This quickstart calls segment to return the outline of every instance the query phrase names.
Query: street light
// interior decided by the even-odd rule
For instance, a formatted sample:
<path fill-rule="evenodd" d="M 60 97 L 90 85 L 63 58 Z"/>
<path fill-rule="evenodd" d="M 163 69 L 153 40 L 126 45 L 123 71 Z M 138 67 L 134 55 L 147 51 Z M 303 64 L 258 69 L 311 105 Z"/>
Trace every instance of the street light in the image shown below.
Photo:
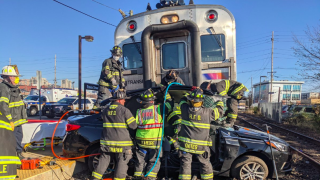
<path fill-rule="evenodd" d="M 260 76 L 260 80 L 259 91 L 259 96 L 258 103 L 259 103 L 261 95 L 261 77 L 265 77 L 266 78 L 268 76 Z"/>
<path fill-rule="evenodd" d="M 79 56 L 78 69 L 79 67 L 78 72 L 78 76 L 79 80 L 78 89 L 79 92 L 78 97 L 78 108 L 80 113 L 81 105 L 81 83 L 82 85 L 81 80 L 81 63 L 82 53 L 81 55 L 82 51 L 82 39 L 84 39 L 89 42 L 91 42 L 95 39 L 91 36 L 87 36 L 83 37 L 79 35 Z M 85 99 L 84 101 L 84 106 L 85 104 Z"/>

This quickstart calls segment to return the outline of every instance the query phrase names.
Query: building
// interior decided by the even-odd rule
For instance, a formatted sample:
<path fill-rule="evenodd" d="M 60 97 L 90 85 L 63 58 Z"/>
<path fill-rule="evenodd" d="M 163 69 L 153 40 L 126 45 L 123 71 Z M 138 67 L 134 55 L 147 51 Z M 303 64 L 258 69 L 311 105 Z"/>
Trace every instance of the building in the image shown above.
<path fill-rule="evenodd" d="M 19 82 L 19 84 L 17 85 L 22 86 L 29 86 L 31 81 L 30 79 L 20 79 Z"/>
<path fill-rule="evenodd" d="M 302 101 L 304 99 L 320 99 L 320 93 L 311 92 L 309 93 L 301 93 L 301 97 Z"/>
<path fill-rule="evenodd" d="M 62 81 L 61 79 L 61 88 L 73 89 L 72 88 L 72 81 L 71 81 L 67 79 L 63 79 Z"/>
<path fill-rule="evenodd" d="M 50 84 L 46 78 L 42 78 L 41 83 L 40 85 L 43 86 L 47 86 L 51 85 L 51 82 Z M 37 86 L 37 77 L 33 77 L 29 80 L 31 81 L 30 85 L 33 86 Z"/>
<path fill-rule="evenodd" d="M 272 93 L 271 90 L 271 81 L 268 80 L 266 81 L 261 82 L 261 92 L 260 89 L 260 83 L 257 83 L 253 85 L 254 91 L 254 103 L 258 103 L 259 98 L 260 96 L 260 102 L 277 102 L 281 102 L 284 104 L 300 104 L 301 102 L 301 93 L 303 81 L 289 81 L 285 80 L 279 81 L 273 81 L 272 88 Z M 271 101 L 270 100 L 270 93 L 271 95 Z"/>

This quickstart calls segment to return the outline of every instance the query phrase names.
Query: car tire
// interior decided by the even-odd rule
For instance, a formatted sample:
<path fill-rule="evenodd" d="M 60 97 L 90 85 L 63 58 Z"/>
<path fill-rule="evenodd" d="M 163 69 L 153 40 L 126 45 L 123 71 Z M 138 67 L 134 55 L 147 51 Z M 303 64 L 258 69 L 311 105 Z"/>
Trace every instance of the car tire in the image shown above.
<path fill-rule="evenodd" d="M 255 156 L 245 155 L 236 160 L 233 164 L 231 170 L 231 175 L 232 177 L 240 180 L 246 178 L 251 179 L 250 176 L 253 179 L 257 178 L 262 180 L 266 179 L 269 173 L 268 167 L 265 162 L 261 159 Z"/>
<path fill-rule="evenodd" d="M 99 160 L 100 155 L 95 155 L 97 156 L 89 156 L 86 160 L 86 162 L 90 171 L 92 172 L 97 167 Z M 104 178 L 106 178 L 113 177 L 113 173 L 115 168 L 115 164 L 113 159 L 111 159 L 110 163 L 106 172 L 105 173 Z M 100 150 L 100 146 L 92 146 L 88 151 L 87 155 L 101 153 Z"/>
<path fill-rule="evenodd" d="M 54 115 L 47 115 L 47 118 L 54 118 L 56 116 Z"/>
<path fill-rule="evenodd" d="M 36 107 L 30 107 L 29 114 L 31 116 L 35 116 L 36 115 L 38 111 Z"/>

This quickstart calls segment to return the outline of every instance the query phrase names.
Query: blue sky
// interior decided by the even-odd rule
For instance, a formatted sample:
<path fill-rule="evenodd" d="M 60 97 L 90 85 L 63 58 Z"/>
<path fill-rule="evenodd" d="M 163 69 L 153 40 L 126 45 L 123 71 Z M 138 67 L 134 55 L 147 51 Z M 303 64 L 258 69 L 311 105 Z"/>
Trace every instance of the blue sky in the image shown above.
<path fill-rule="evenodd" d="M 43 76 L 53 83 L 54 77 L 54 55 L 57 54 L 57 77 L 59 85 L 61 79 L 68 78 L 77 83 L 78 53 L 78 35 L 92 35 L 96 39 L 92 42 L 83 41 L 83 77 L 82 81 L 94 83 L 98 81 L 101 65 L 104 59 L 109 57 L 114 42 L 113 38 L 115 27 L 111 26 L 88 17 L 61 5 L 51 0 L 0 0 L 0 32 L 2 36 L 0 42 L 0 67 L 7 65 L 10 57 L 13 64 L 18 64 L 20 72 L 26 79 L 36 75 L 36 70 L 41 70 Z M 275 80 L 297 80 L 292 76 L 297 76 L 299 67 L 295 64 L 297 60 L 291 49 L 294 45 L 291 34 L 296 34 L 303 41 L 307 42 L 304 32 L 308 26 L 315 26 L 320 24 L 320 0 L 270 0 L 266 1 L 254 0 L 193 0 L 197 4 L 214 4 L 223 5 L 231 11 L 236 18 L 237 37 L 238 81 L 244 83 L 247 87 L 251 87 L 251 77 L 253 77 L 253 83 L 258 83 L 260 74 L 270 76 L 271 60 L 271 33 L 275 31 L 274 54 L 274 62 Z M 122 17 L 118 12 L 89 0 L 61 0 L 59 1 L 107 22 L 116 25 L 121 21 Z M 126 0 L 119 1 L 103 0 L 96 0 L 115 9 L 121 8 L 125 13 L 132 9 L 135 14 L 145 11 L 148 1 L 154 9 L 158 0 L 142 0 L 138 1 Z M 309 85 L 304 85 L 302 91 L 313 90 Z"/>

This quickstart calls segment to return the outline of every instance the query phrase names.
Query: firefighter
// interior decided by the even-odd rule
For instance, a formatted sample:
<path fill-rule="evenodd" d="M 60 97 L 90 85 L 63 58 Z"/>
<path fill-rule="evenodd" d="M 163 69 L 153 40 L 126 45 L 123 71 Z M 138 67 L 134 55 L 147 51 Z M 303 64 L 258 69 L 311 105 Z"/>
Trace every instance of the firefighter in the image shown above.
<path fill-rule="evenodd" d="M 168 86 L 170 83 L 175 82 L 179 83 L 183 85 L 185 85 L 183 80 L 179 77 L 179 72 L 175 70 L 169 70 L 166 74 L 166 75 L 163 79 L 162 77 L 161 84 L 161 85 L 166 86 Z"/>
<path fill-rule="evenodd" d="M 103 125 L 103 130 L 100 142 L 100 150 L 101 154 L 100 156 L 98 165 L 92 173 L 92 179 L 102 179 L 103 174 L 107 169 L 111 160 L 111 159 L 115 159 L 116 167 L 115 166 L 114 179 L 117 180 L 123 180 L 126 178 L 128 167 L 128 163 L 132 156 L 132 149 L 133 143 L 130 136 L 129 129 L 133 130 L 137 128 L 136 120 L 128 108 L 124 107 L 126 96 L 125 90 L 119 89 L 114 93 L 113 98 L 111 98 L 112 103 L 104 109 L 102 113 Z"/>
<path fill-rule="evenodd" d="M 163 119 L 162 115 L 163 109 L 163 105 L 154 105 L 155 97 L 154 93 L 150 88 L 141 94 L 136 100 L 142 105 L 142 108 L 138 109 L 136 115 L 136 121 L 138 125 L 136 134 L 137 150 L 136 154 L 137 158 L 137 163 L 136 161 L 134 176 L 138 179 L 142 177 L 152 169 L 151 171 L 148 175 L 148 179 L 156 179 L 158 172 L 160 168 L 160 158 L 157 162 L 154 168 L 153 167 L 159 153 L 160 143 L 161 143 Z M 168 114 L 171 110 L 172 104 L 169 102 L 165 104 L 165 114 Z M 162 152 L 160 152 L 160 157 L 162 157 Z"/>
<path fill-rule="evenodd" d="M 219 102 L 216 108 L 212 109 L 203 107 L 203 92 L 199 87 L 191 92 L 191 94 L 186 96 L 182 98 L 180 103 L 181 117 L 180 123 L 181 127 L 178 137 L 179 144 L 180 170 L 179 179 L 191 179 L 191 166 L 193 158 L 197 158 L 200 163 L 200 169 L 201 179 L 213 179 L 213 170 L 212 165 L 210 161 L 210 150 L 209 146 L 212 146 L 212 142 L 209 134 L 210 130 L 210 125 L 211 121 L 215 121 L 222 115 L 223 111 L 223 103 Z"/>
<path fill-rule="evenodd" d="M 213 92 L 217 92 L 219 95 L 224 96 L 229 96 L 232 98 L 228 98 L 226 103 L 228 108 L 225 114 L 227 117 L 226 121 L 224 125 L 226 127 L 233 127 L 234 124 L 237 118 L 238 112 L 238 106 L 239 100 L 241 100 L 244 94 L 244 92 L 248 91 L 248 90 L 243 84 L 236 81 L 230 80 L 223 80 L 217 83 L 213 83 L 205 82 L 201 84 L 201 88 L 204 89 L 210 90 Z"/>
<path fill-rule="evenodd" d="M 118 88 L 124 89 L 125 87 L 125 79 L 123 78 L 122 65 L 120 61 L 120 59 L 123 55 L 122 50 L 119 46 L 114 46 L 112 50 L 111 49 L 112 57 L 110 58 L 105 60 L 102 64 L 102 68 L 100 78 L 98 83 L 99 85 L 98 96 L 97 100 L 93 109 L 99 109 L 101 101 L 102 101 L 108 98 L 112 97 L 112 93 L 114 93 Z"/>
<path fill-rule="evenodd" d="M 0 110 L 0 145 L 1 143 L 0 150 L 0 179 L 4 179 L 13 180 L 16 178 L 17 170 L 17 165 L 21 164 L 19 157 L 17 157 L 16 152 L 16 140 L 13 131 L 14 126 L 12 124 L 6 116 L 2 108 Z M 6 96 L 2 96 L 2 91 L 0 91 L 0 103 L 5 102 L 6 104 L 8 100 Z M 0 88 L 4 85 L 0 84 Z"/>
<path fill-rule="evenodd" d="M 25 105 L 20 94 L 20 89 L 16 86 L 19 82 L 19 74 L 18 69 L 16 65 L 8 66 L 3 67 L 1 76 L 3 79 L 3 81 L 0 85 L 0 110 L 2 114 L 6 116 L 9 121 L 11 126 L 14 131 L 14 134 L 16 138 L 16 152 L 19 158 L 21 159 L 25 158 L 22 155 L 23 148 L 22 144 L 23 133 L 21 125 L 28 122 L 26 112 Z"/>

